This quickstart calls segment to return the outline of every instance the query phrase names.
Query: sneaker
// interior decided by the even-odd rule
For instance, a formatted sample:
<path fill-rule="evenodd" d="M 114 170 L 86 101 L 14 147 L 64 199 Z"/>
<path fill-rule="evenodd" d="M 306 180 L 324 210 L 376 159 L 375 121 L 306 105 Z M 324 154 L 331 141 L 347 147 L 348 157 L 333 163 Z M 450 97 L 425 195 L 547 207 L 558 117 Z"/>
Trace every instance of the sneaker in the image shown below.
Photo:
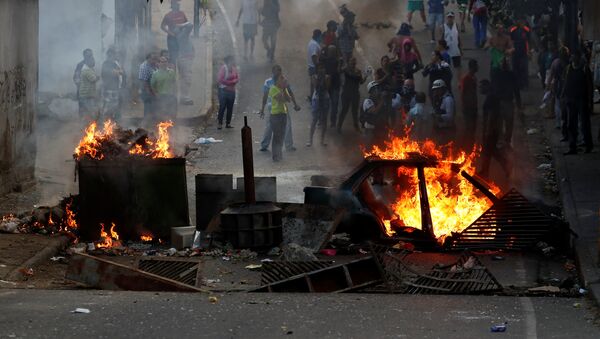
<path fill-rule="evenodd" d="M 312 142 L 307 142 L 306 145 L 306 147 L 312 147 Z"/>
<path fill-rule="evenodd" d="M 234 128 L 232 125 L 228 124 L 226 126 L 227 129 L 231 129 Z"/>
<path fill-rule="evenodd" d="M 262 148 L 262 147 L 258 150 L 261 152 L 268 152 L 268 148 Z"/>
<path fill-rule="evenodd" d="M 293 152 L 297 150 L 297 148 L 293 146 L 285 149 L 287 150 L 285 151 L 292 152 Z"/>
<path fill-rule="evenodd" d="M 222 130 L 223 126 L 222 123 L 219 123 L 217 128 L 218 130 Z"/>

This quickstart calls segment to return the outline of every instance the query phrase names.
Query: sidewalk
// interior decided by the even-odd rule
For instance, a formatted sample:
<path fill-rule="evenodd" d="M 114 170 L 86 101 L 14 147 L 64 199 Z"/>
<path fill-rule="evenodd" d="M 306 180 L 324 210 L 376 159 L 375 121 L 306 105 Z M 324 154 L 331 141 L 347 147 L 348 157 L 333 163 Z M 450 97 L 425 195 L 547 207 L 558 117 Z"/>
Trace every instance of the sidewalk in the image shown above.
<path fill-rule="evenodd" d="M 214 32 L 212 26 L 212 20 L 209 14 L 205 21 L 201 23 L 199 38 L 192 37 L 192 41 L 194 45 L 195 53 L 193 68 L 191 95 L 194 105 L 178 105 L 177 120 L 192 121 L 204 118 L 212 110 L 213 80 L 213 38 Z M 158 1 L 152 1 L 152 33 L 155 38 L 154 44 L 157 49 L 167 49 L 166 39 L 167 35 L 160 28 L 164 15 L 170 11 L 170 2 L 164 1 L 162 4 Z M 186 1 L 181 3 L 183 12 L 185 13 L 189 21 L 193 22 L 194 14 L 193 16 L 194 1 Z M 127 118 L 143 118 L 143 105 L 138 105 L 139 109 L 131 110 L 126 114 Z"/>
<path fill-rule="evenodd" d="M 600 218 L 599 214 L 600 204 L 600 142 L 598 138 L 598 131 L 600 127 L 600 120 L 599 109 L 597 104 L 595 108 L 596 114 L 592 116 L 592 133 L 594 138 L 595 148 L 594 152 L 590 154 L 581 153 L 577 155 L 564 156 L 563 153 L 568 150 L 566 143 L 560 143 L 561 136 L 559 131 L 554 128 L 554 120 L 544 120 L 544 130 L 551 145 L 557 174 L 557 178 L 565 217 L 578 237 L 575 241 L 575 249 L 584 286 L 589 290 L 592 297 L 600 304 Z"/>

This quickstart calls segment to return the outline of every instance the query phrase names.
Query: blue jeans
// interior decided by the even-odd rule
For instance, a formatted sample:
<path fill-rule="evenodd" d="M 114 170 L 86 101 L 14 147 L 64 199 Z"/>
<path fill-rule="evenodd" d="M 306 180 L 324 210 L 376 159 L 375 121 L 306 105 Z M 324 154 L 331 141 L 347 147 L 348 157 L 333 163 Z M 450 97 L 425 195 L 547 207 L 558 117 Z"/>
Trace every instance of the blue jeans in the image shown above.
<path fill-rule="evenodd" d="M 270 145 L 273 132 L 271 124 L 270 113 L 269 116 L 265 118 L 266 126 L 265 124 L 265 129 L 261 143 L 261 149 L 268 149 L 269 145 Z M 285 147 L 288 151 L 294 147 L 293 142 L 292 127 L 292 123 L 290 114 L 288 112 L 287 117 L 287 122 L 285 131 L 285 135 L 284 139 Z"/>
<path fill-rule="evenodd" d="M 219 101 L 218 122 L 221 126 L 223 123 L 223 119 L 226 111 L 226 125 L 230 125 L 232 117 L 233 109 L 237 93 L 220 88 L 218 93 Z"/>
<path fill-rule="evenodd" d="M 482 47 L 485 42 L 487 38 L 487 27 L 488 17 L 485 15 L 473 15 L 473 24 L 475 35 L 475 43 L 476 47 Z"/>

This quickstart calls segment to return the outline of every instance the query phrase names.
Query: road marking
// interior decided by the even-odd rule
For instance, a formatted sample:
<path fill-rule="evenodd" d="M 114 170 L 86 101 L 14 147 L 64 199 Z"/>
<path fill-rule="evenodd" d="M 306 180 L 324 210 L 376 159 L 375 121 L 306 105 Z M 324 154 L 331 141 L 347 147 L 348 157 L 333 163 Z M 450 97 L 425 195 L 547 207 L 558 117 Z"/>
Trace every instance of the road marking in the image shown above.
<path fill-rule="evenodd" d="M 519 299 L 524 312 L 525 318 L 525 325 L 526 329 L 525 336 L 528 339 L 537 339 L 537 323 L 536 319 L 535 310 L 531 298 L 527 297 L 523 297 Z"/>
<path fill-rule="evenodd" d="M 368 68 L 372 68 L 372 66 L 367 58 L 361 45 L 359 41 L 357 41 L 355 47 L 356 52 L 363 61 L 367 69 Z M 340 6 L 333 0 L 328 0 L 328 1 L 335 11 L 339 13 L 339 8 Z M 340 14 L 338 14 L 338 19 L 339 19 L 341 23 L 343 20 L 343 16 Z"/>

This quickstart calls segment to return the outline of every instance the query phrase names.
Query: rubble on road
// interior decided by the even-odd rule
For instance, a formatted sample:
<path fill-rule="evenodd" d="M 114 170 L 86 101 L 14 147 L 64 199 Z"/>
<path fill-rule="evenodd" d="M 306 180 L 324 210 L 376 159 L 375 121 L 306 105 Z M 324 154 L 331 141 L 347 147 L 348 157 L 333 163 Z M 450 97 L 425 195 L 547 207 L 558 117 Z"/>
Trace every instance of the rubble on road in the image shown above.
<path fill-rule="evenodd" d="M 283 248 L 282 258 L 287 261 L 316 261 L 318 260 L 311 249 L 304 247 L 294 243 L 290 243 Z"/>

